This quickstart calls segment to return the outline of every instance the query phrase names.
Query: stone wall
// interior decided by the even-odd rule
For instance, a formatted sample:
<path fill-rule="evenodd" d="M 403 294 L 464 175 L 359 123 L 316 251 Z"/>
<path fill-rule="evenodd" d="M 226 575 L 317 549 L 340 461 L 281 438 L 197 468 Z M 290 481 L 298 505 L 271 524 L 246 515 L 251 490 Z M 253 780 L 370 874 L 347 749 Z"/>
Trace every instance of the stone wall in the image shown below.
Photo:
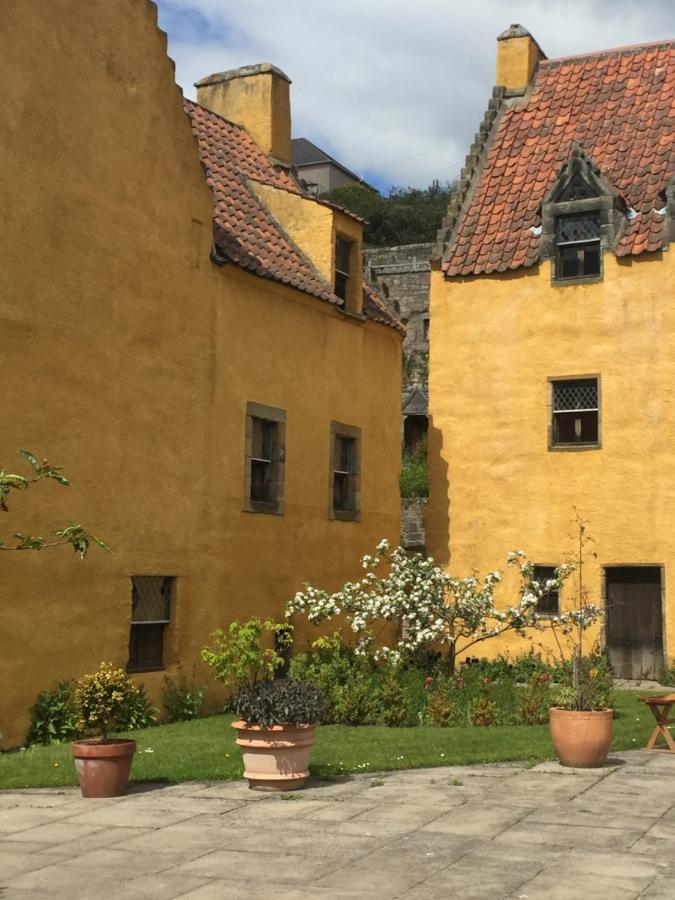
<path fill-rule="evenodd" d="M 408 550 L 426 553 L 426 535 L 424 519 L 424 515 L 427 502 L 427 498 L 402 498 L 401 503 L 401 545 Z"/>
<path fill-rule="evenodd" d="M 407 335 L 404 342 L 404 352 L 409 359 L 414 358 L 426 361 L 429 349 L 428 329 L 430 272 L 429 260 L 434 246 L 431 242 L 382 248 L 363 249 L 364 275 L 385 297 L 396 312 L 400 315 L 407 327 Z M 426 385 L 426 371 L 411 373 L 410 382 Z"/>

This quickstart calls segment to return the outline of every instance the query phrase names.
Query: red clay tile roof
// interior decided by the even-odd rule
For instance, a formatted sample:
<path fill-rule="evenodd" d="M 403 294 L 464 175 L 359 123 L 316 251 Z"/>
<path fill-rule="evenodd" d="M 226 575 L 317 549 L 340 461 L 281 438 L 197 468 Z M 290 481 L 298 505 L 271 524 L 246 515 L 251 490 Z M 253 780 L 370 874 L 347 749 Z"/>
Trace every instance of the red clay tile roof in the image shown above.
<path fill-rule="evenodd" d="M 283 283 L 335 305 L 342 302 L 276 221 L 267 211 L 247 183 L 248 179 L 261 182 L 298 194 L 302 192 L 292 177 L 282 169 L 273 165 L 244 128 L 187 99 L 183 101 L 198 143 L 200 157 L 206 171 L 207 182 L 214 194 L 214 239 L 219 255 L 256 275 Z M 379 304 L 384 302 L 371 291 L 364 290 L 364 314 L 369 318 L 405 330 L 394 314 L 380 309 Z"/>
<path fill-rule="evenodd" d="M 675 40 L 662 43 L 602 52 L 594 55 L 541 61 L 529 96 L 504 105 L 496 121 L 484 165 L 478 175 L 476 188 L 468 197 L 443 257 L 443 270 L 450 276 L 481 274 L 534 265 L 539 261 L 539 237 L 530 230 L 541 224 L 541 205 L 576 142 L 637 216 L 623 229 L 614 251 L 620 256 L 659 250 L 667 243 L 665 216 L 655 212 L 665 206 L 665 189 L 675 173 Z"/>

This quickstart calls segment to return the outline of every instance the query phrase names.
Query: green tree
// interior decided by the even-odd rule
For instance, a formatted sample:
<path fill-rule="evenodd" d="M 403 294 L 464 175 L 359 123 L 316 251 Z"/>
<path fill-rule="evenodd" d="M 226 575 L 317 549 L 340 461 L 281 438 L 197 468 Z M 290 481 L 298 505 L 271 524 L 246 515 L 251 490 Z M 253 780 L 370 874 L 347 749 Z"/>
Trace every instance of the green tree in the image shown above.
<path fill-rule="evenodd" d="M 361 185 L 350 185 L 337 189 L 326 195 L 326 199 L 350 210 L 367 221 L 364 231 L 364 243 L 368 246 L 386 246 L 433 241 L 447 208 L 455 187 L 453 183 L 435 181 L 425 189 L 395 186 L 391 188 L 386 196 L 376 194 Z"/>

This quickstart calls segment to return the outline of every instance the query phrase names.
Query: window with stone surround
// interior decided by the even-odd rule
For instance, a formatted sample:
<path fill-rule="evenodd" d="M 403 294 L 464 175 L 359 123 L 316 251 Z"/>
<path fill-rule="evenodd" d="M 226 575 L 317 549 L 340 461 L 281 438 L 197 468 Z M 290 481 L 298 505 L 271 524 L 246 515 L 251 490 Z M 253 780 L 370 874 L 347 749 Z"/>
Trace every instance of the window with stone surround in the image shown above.
<path fill-rule="evenodd" d="M 144 672 L 164 669 L 164 637 L 166 628 L 170 624 L 171 604 L 175 578 L 171 576 L 142 575 L 131 577 L 132 599 L 131 622 L 129 644 L 129 657 L 127 666 L 128 672 Z"/>
<path fill-rule="evenodd" d="M 246 413 L 245 464 L 245 480 L 244 509 L 249 512 L 274 514 L 279 515 L 283 514 L 285 459 L 285 432 L 286 412 L 281 409 L 256 403 L 248 402 Z"/>
<path fill-rule="evenodd" d="M 551 417 L 549 445 L 551 449 L 596 448 L 600 446 L 600 385 L 598 376 L 566 379 L 549 379 Z"/>
<path fill-rule="evenodd" d="M 338 422 L 331 422 L 330 445 L 329 518 L 347 521 L 357 521 L 360 517 L 360 476 L 361 430 L 357 427 Z"/>

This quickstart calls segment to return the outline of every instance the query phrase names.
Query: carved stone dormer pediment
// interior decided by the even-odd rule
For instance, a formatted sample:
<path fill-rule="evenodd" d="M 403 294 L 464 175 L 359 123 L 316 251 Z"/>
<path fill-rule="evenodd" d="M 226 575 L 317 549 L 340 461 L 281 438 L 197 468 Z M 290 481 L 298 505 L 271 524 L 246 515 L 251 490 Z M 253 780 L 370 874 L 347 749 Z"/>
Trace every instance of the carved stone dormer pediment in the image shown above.
<path fill-rule="evenodd" d="M 625 210 L 625 204 L 616 191 L 602 175 L 599 169 L 592 160 L 585 152 L 580 144 L 575 144 L 569 159 L 561 168 L 552 186 L 544 200 L 544 204 L 551 203 L 571 203 L 603 197 L 610 198 Z"/>
<path fill-rule="evenodd" d="M 583 237 L 583 229 L 587 226 L 599 244 L 600 255 L 607 250 L 612 250 L 628 223 L 632 212 L 622 197 L 605 177 L 580 144 L 574 144 L 569 158 L 561 167 L 542 204 L 542 225 L 540 251 L 541 258 L 554 260 L 553 277 L 556 281 L 561 275 L 556 270 L 559 263 L 556 256 L 556 221 L 563 225 L 569 222 L 573 229 Z M 602 277 L 602 270 L 592 278 L 596 280 Z"/>

